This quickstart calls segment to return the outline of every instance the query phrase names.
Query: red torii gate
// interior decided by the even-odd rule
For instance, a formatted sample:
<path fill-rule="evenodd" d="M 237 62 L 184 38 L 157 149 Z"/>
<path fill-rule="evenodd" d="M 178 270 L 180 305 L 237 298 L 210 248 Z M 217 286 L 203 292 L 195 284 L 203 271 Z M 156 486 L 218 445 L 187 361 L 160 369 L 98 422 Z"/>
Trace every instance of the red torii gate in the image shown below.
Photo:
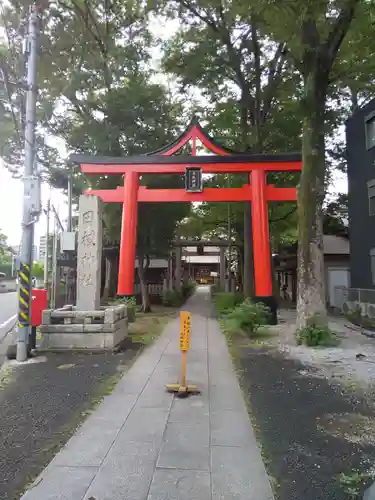
<path fill-rule="evenodd" d="M 275 311 L 276 307 L 273 298 L 270 245 L 269 240 L 268 201 L 296 201 L 296 188 L 277 188 L 273 185 L 267 184 L 266 173 L 273 171 L 301 171 L 302 165 L 300 153 L 272 155 L 237 153 L 216 143 L 197 122 L 192 122 L 184 133 L 172 143 L 154 152 L 139 156 L 123 158 L 101 157 L 91 157 L 83 155 L 72 155 L 69 160 L 80 165 L 82 173 L 104 175 L 124 175 L 124 185 L 112 190 L 87 190 L 87 194 L 98 195 L 105 203 L 122 203 L 123 207 L 118 286 L 118 295 L 129 296 L 134 294 L 134 282 L 137 229 L 137 202 L 251 202 L 253 229 L 253 251 L 256 300 L 262 300 Z M 238 188 L 204 188 L 202 192 L 188 192 L 183 189 L 150 189 L 139 185 L 139 176 L 143 174 L 184 174 L 187 167 L 200 167 L 203 173 L 251 173 L 251 183 Z M 192 156 L 175 155 L 190 139 L 192 143 Z M 216 156 L 210 155 L 197 156 L 197 139 Z"/>

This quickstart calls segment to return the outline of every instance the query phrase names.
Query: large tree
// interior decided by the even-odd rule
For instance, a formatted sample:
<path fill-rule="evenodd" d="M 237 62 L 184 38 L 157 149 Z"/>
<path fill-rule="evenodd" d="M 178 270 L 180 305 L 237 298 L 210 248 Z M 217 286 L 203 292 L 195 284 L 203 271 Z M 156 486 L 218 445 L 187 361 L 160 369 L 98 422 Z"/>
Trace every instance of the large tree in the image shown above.
<path fill-rule="evenodd" d="M 240 1 L 225 2 L 214 0 L 199 1 L 193 0 L 177 0 L 167 3 L 163 13 L 180 19 L 180 29 L 166 44 L 163 69 L 177 78 L 181 93 L 191 89 L 197 90 L 205 102 L 203 109 L 196 109 L 201 118 L 207 120 L 211 133 L 226 145 L 239 151 L 258 152 L 292 151 L 300 149 L 298 102 L 290 98 L 298 89 L 299 77 L 290 69 L 283 41 L 276 44 L 266 37 L 260 18 L 249 8 L 245 9 Z M 230 208 L 233 220 L 233 229 L 237 232 L 238 242 L 243 249 L 244 261 L 244 289 L 246 296 L 254 292 L 252 280 L 251 229 L 252 224 L 249 204 L 233 204 Z M 248 175 L 229 179 L 233 186 L 249 182 Z M 218 176 L 217 185 L 228 185 L 228 179 Z M 219 207 L 218 218 L 223 209 L 227 212 L 227 207 Z M 282 125 L 275 130 L 275 123 Z"/>
<path fill-rule="evenodd" d="M 374 81 L 374 67 L 368 47 L 375 10 L 372 0 L 313 0 L 275 0 L 254 2 L 251 6 L 242 0 L 228 2 L 214 1 L 176 0 L 180 8 L 179 15 L 183 22 L 182 32 L 179 36 L 180 44 L 171 61 L 188 83 L 200 77 L 199 86 L 203 86 L 203 96 L 212 95 L 218 109 L 225 107 L 225 101 L 231 99 L 233 108 L 238 92 L 233 97 L 233 83 L 243 89 L 243 74 L 250 85 L 249 117 L 254 117 L 250 130 L 252 145 L 264 146 L 264 130 L 267 137 L 272 137 L 272 129 L 267 131 L 265 116 L 272 127 L 269 114 L 260 112 L 264 107 L 263 98 L 269 96 L 263 87 L 268 81 L 261 72 L 268 66 L 263 64 L 269 56 L 259 58 L 259 48 L 266 47 L 271 51 L 281 47 L 284 72 L 277 88 L 283 88 L 283 78 L 288 75 L 287 82 L 293 82 L 296 87 L 286 89 L 289 100 L 301 112 L 299 116 L 302 127 L 302 149 L 304 166 L 299 186 L 298 207 L 299 272 L 298 325 L 303 327 L 312 316 L 326 322 L 322 243 L 322 209 L 329 175 L 327 158 L 335 163 L 342 158 L 342 148 L 333 148 L 331 156 L 325 142 L 336 126 L 343 123 L 341 111 L 350 98 L 354 109 L 360 97 L 365 96 Z M 280 94 L 276 93 L 271 102 L 280 104 Z M 211 37 L 207 43 L 204 29 L 211 29 Z M 189 57 L 191 62 L 188 77 L 186 69 Z M 252 56 L 242 60 L 242 51 Z M 289 130 L 291 114 L 284 127 Z M 186 19 L 186 11 L 190 12 L 190 18 Z M 352 64 L 358 71 L 354 75 Z M 257 80 L 259 73 L 264 77 Z"/>
<path fill-rule="evenodd" d="M 257 7 L 275 40 L 286 43 L 287 54 L 302 78 L 303 90 L 300 101 L 303 108 L 302 139 L 303 168 L 299 184 L 298 203 L 298 278 L 297 325 L 304 326 L 312 316 L 322 322 L 327 321 L 326 313 L 323 251 L 323 224 L 322 211 L 325 193 L 325 184 L 327 171 L 325 138 L 328 112 L 328 99 L 335 67 L 340 62 L 339 51 L 354 19 L 361 17 L 362 21 L 366 22 L 363 15 L 371 2 L 364 0 L 311 1 L 307 0 L 270 0 L 264 10 L 264 3 L 260 1 Z M 344 66 L 347 72 L 350 68 Z"/>
<path fill-rule="evenodd" d="M 164 86 L 153 81 L 154 74 L 150 66 L 150 52 L 153 42 L 148 27 L 148 5 L 116 0 L 111 2 L 67 0 L 55 0 L 43 11 L 42 30 L 40 40 L 40 63 L 38 69 L 39 90 L 38 111 L 38 138 L 49 137 L 49 146 L 45 140 L 38 143 L 38 157 L 44 178 L 55 186 L 65 189 L 68 174 L 73 174 L 74 191 L 77 195 L 86 187 L 111 189 L 123 183 L 121 176 L 94 176 L 87 178 L 81 175 L 76 166 L 68 164 L 61 155 L 61 149 L 54 145 L 51 137 L 69 152 L 114 156 L 141 154 L 160 147 L 180 131 L 180 124 L 184 119 L 181 102 L 173 100 Z M 173 237 L 173 229 L 180 218 L 187 215 L 188 205 L 166 211 L 161 204 L 149 211 L 139 209 L 139 238 L 138 251 L 141 263 L 143 255 L 166 248 Z M 17 75 L 17 65 L 12 62 L 21 59 L 21 39 L 19 26 L 26 24 L 28 2 L 13 1 L 5 11 L 4 18 L 6 22 L 9 45 L 3 60 L 3 67 L 9 81 L 19 82 L 22 72 Z M 22 99 L 17 98 L 22 90 L 14 84 L 4 89 L 2 121 L 8 124 L 14 120 L 22 134 Z M 108 205 L 105 209 L 104 220 L 107 243 L 114 245 L 118 242 L 121 228 L 121 207 Z M 3 159 L 16 170 L 22 163 L 22 141 L 17 141 L 17 132 L 2 137 Z M 168 226 L 168 232 L 158 231 L 159 245 L 156 237 L 151 240 L 147 229 L 161 220 Z M 164 181 L 173 186 L 176 180 L 169 178 Z M 152 176 L 146 180 L 151 184 L 157 182 Z M 146 309 L 148 300 L 145 296 L 143 302 Z M 115 274 L 114 265 L 112 271 L 108 275 Z"/>

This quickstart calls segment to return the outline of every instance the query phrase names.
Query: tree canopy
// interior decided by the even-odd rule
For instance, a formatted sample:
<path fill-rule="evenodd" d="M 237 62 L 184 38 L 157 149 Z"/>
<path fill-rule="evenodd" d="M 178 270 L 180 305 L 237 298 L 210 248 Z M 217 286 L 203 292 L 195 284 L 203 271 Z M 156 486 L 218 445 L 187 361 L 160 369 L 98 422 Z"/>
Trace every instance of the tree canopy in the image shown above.
<path fill-rule="evenodd" d="M 374 89 L 375 65 L 371 49 L 372 32 L 375 14 L 374 0 L 257 0 L 250 5 L 243 0 L 181 0 L 145 2 L 114 0 L 110 2 L 71 0 L 53 0 L 44 6 L 41 24 L 37 134 L 38 167 L 45 180 L 64 190 L 68 173 L 73 173 L 75 196 L 87 187 L 114 188 L 123 182 L 120 176 L 84 176 L 65 160 L 68 152 L 119 156 L 140 154 L 159 148 L 180 133 L 194 115 L 209 127 L 209 131 L 225 145 L 241 151 L 274 153 L 302 150 L 304 163 L 301 177 L 290 174 L 269 174 L 269 182 L 299 187 L 298 209 L 292 204 L 272 203 L 269 208 L 272 247 L 299 240 L 299 323 L 303 325 L 311 314 L 326 315 L 321 245 L 322 230 L 344 230 L 337 214 L 342 208 L 343 198 L 324 206 L 324 199 L 334 168 L 345 169 L 345 149 L 338 133 L 349 113 L 370 97 Z M 151 253 L 165 254 L 176 231 L 196 237 L 227 235 L 229 215 L 232 239 L 244 247 L 250 239 L 249 204 L 203 204 L 191 210 L 187 204 L 152 204 L 139 207 L 138 255 L 143 258 Z M 0 137 L 1 155 L 8 167 L 18 176 L 23 157 L 24 95 L 23 81 L 25 66 L 22 45 L 27 23 L 29 1 L 10 0 L 1 17 L 7 38 L 0 48 L 0 63 L 3 77 L 0 86 Z M 112 244 L 120 241 L 120 206 L 106 205 L 104 217 L 106 241 Z M 140 182 L 152 187 L 178 187 L 182 181 L 178 176 L 143 176 Z M 207 183 L 212 186 L 241 185 L 249 180 L 243 176 L 214 175 Z M 174 26 L 170 35 L 160 41 L 153 28 L 161 19 Z M 162 63 L 156 65 L 155 53 Z"/>

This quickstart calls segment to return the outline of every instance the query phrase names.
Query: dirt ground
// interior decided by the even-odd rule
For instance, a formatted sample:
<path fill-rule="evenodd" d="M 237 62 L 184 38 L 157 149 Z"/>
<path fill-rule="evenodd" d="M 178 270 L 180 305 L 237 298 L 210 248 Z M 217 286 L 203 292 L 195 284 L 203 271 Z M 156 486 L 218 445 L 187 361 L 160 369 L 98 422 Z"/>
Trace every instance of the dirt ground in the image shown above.
<path fill-rule="evenodd" d="M 262 446 L 262 452 L 273 486 L 277 500 L 345 500 L 362 498 L 364 491 L 375 479 L 375 341 L 348 327 L 344 319 L 332 318 L 330 326 L 338 335 L 341 343 L 335 348 L 312 348 L 296 345 L 294 338 L 295 311 L 281 311 L 279 325 L 270 328 L 268 333 L 257 339 L 237 338 L 232 346 L 232 353 L 249 407 L 249 411 Z"/>

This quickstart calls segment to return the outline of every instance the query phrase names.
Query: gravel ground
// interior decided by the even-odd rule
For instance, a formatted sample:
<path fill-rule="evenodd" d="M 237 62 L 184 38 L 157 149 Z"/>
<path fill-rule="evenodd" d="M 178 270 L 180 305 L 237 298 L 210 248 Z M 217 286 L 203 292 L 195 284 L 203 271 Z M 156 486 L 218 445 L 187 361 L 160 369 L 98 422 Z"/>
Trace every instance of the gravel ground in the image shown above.
<path fill-rule="evenodd" d="M 261 442 L 266 463 L 278 500 L 339 500 L 361 498 L 367 483 L 372 482 L 367 475 L 371 476 L 374 472 L 372 468 L 375 462 L 375 411 L 360 398 L 346 396 L 338 386 L 332 385 L 315 371 L 314 367 L 308 367 L 296 360 L 288 359 L 274 347 L 241 345 L 235 349 L 235 356 L 241 376 L 243 389 L 249 399 L 250 411 Z M 349 486 L 356 496 L 351 496 L 348 491 Z"/>
<path fill-rule="evenodd" d="M 348 321 L 339 317 L 330 317 L 329 327 L 335 331 L 340 341 L 338 347 L 326 348 L 312 348 L 296 345 L 294 336 L 295 326 L 295 311 L 282 310 L 280 314 L 281 324 L 276 327 L 272 327 L 277 334 L 278 349 L 286 356 L 316 368 L 320 374 L 330 380 L 339 380 L 344 385 L 356 385 L 365 391 L 372 390 L 375 383 L 375 339 L 366 337 L 359 329 L 348 328 Z"/>
<path fill-rule="evenodd" d="M 54 456 L 60 447 L 64 445 L 84 418 L 87 413 L 106 393 L 110 392 L 121 373 L 138 354 L 142 346 L 130 341 L 125 352 L 115 355 L 110 353 L 90 354 L 58 354 L 38 357 L 27 365 L 5 364 L 0 373 L 0 500 L 18 500 L 25 487 L 38 475 Z"/>

